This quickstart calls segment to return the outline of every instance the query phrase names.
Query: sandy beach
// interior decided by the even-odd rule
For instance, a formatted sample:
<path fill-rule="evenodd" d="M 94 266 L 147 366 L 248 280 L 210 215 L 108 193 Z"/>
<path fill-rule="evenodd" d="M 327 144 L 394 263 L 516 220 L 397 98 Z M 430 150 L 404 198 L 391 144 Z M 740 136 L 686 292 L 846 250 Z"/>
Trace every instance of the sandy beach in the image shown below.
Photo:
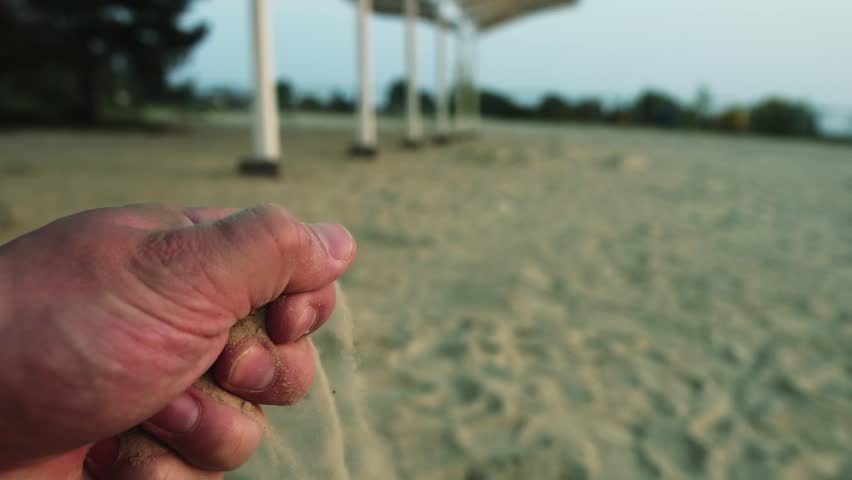
<path fill-rule="evenodd" d="M 341 284 L 352 316 L 335 322 L 316 339 L 328 370 L 327 394 L 317 391 L 303 405 L 271 414 L 271 420 L 301 472 L 279 464 L 280 478 L 449 479 L 852 479 L 852 147 L 817 143 L 636 129 L 501 123 L 487 124 L 480 138 L 411 152 L 400 147 L 400 132 L 388 123 L 381 156 L 374 162 L 354 161 L 343 155 L 351 137 L 349 118 L 299 115 L 284 119 L 284 178 L 275 181 L 235 177 L 234 162 L 250 148 L 250 133 L 238 120 L 225 119 L 167 134 L 53 131 L 0 133 L 0 242 L 66 214 L 93 207 L 141 202 L 234 206 L 278 201 L 310 221 L 331 220 L 346 223 L 360 244 L 359 260 Z M 261 467 L 253 464 L 228 479 L 256 478 Z M 339 416 L 341 431 L 334 433 L 329 407 Z"/>

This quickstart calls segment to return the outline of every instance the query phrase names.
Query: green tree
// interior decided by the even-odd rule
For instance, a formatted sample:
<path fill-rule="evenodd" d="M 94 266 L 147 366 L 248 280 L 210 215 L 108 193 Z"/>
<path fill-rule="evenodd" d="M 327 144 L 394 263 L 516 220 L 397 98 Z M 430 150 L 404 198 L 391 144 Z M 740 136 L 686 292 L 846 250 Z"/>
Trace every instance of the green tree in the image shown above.
<path fill-rule="evenodd" d="M 600 100 L 593 98 L 586 98 L 580 100 L 574 107 L 574 117 L 576 120 L 590 122 L 599 122 L 604 120 L 605 114 L 604 108 Z"/>
<path fill-rule="evenodd" d="M 407 81 L 404 79 L 398 79 L 390 84 L 387 90 L 384 106 L 384 110 L 388 113 L 400 113 L 405 111 L 407 99 Z M 435 100 L 430 94 L 424 91 L 420 91 L 419 96 L 421 112 L 427 114 L 435 112 Z"/>
<path fill-rule="evenodd" d="M 399 79 L 389 84 L 391 85 L 387 88 L 384 106 L 384 110 L 389 113 L 398 113 L 404 110 L 406 99 L 406 81 L 403 79 Z"/>
<path fill-rule="evenodd" d="M 133 105 L 140 106 L 147 101 L 159 99 L 169 94 L 167 73 L 184 60 L 193 47 L 206 35 L 206 25 L 198 24 L 187 28 L 181 25 L 180 18 L 194 0 L 5 0 L 0 3 L 0 59 L 5 73 L 0 77 L 0 118 L 9 121 L 57 121 L 93 124 L 102 121 L 104 108 L 119 94 Z"/>
<path fill-rule="evenodd" d="M 543 97 L 536 108 L 530 113 L 537 118 L 545 120 L 562 121 L 568 120 L 584 122 L 599 122 L 603 120 L 605 115 L 604 109 L 600 100 L 593 98 L 585 98 L 573 103 L 557 94 L 548 94 Z"/>
<path fill-rule="evenodd" d="M 754 132 L 771 135 L 803 137 L 813 137 L 818 136 L 817 117 L 812 108 L 805 104 L 778 98 L 769 98 L 755 106 L 751 112 L 751 127 Z"/>
<path fill-rule="evenodd" d="M 228 85 L 221 85 L 208 88 L 203 96 L 203 100 L 207 107 L 219 110 L 244 110 L 250 107 L 252 101 L 251 94 L 244 90 Z"/>
<path fill-rule="evenodd" d="M 681 120 L 682 112 L 682 108 L 674 98 L 664 93 L 658 91 L 650 90 L 641 94 L 634 104 L 633 111 L 636 121 L 642 124 L 666 127 L 673 127 L 678 125 Z"/>
<path fill-rule="evenodd" d="M 276 93 L 279 110 L 288 110 L 292 108 L 294 101 L 293 88 L 290 82 L 286 80 L 279 80 L 276 84 Z"/>
<path fill-rule="evenodd" d="M 557 94 L 549 94 L 544 96 L 535 110 L 536 117 L 547 120 L 556 121 L 561 121 L 573 119 L 575 117 L 573 108 L 570 102 Z"/>
<path fill-rule="evenodd" d="M 355 101 L 349 98 L 343 93 L 339 91 L 335 91 L 328 102 L 326 107 L 330 112 L 345 113 L 351 113 L 355 111 L 356 106 Z"/>
<path fill-rule="evenodd" d="M 501 118 L 528 118 L 533 117 L 533 112 L 528 108 L 518 105 L 508 96 L 502 93 L 496 91 L 485 89 L 480 94 L 480 106 L 482 115 L 487 116 Z"/>
<path fill-rule="evenodd" d="M 322 101 L 318 97 L 309 94 L 300 98 L 297 104 L 297 107 L 299 110 L 313 112 L 323 111 L 325 108 Z"/>

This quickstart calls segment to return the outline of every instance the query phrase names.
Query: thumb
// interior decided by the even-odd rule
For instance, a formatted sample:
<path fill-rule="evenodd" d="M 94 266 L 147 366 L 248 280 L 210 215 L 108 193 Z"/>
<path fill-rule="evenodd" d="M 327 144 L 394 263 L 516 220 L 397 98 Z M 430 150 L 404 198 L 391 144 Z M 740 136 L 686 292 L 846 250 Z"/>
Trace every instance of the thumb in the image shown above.
<path fill-rule="evenodd" d="M 148 265 L 145 269 L 153 276 L 145 283 L 159 290 L 180 284 L 239 315 L 244 316 L 252 309 L 265 305 L 284 293 L 295 293 L 316 290 L 337 280 L 351 265 L 356 253 L 355 241 L 345 228 L 336 224 L 325 223 L 308 225 L 303 223 L 281 206 L 269 204 L 238 212 L 214 222 L 153 233 L 144 242 L 143 257 Z M 186 290 L 178 287 L 172 293 Z"/>

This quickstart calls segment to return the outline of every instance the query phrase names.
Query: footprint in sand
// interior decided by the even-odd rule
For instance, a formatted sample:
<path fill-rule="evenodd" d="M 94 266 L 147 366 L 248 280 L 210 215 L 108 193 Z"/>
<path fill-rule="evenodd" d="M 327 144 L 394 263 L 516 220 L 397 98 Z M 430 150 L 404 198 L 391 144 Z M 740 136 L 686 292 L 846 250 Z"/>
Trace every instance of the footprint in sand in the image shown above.
<path fill-rule="evenodd" d="M 484 391 L 483 382 L 479 379 L 471 375 L 461 374 L 453 377 L 451 383 L 456 396 L 461 404 L 465 405 L 469 405 L 477 401 L 483 397 Z"/>
<path fill-rule="evenodd" d="M 648 425 L 640 426 L 634 429 L 636 437 L 634 445 L 640 465 L 655 477 L 670 478 L 689 478 L 702 475 L 706 468 L 709 451 L 706 445 L 674 422 L 664 422 L 656 421 Z"/>
<path fill-rule="evenodd" d="M 467 340 L 463 337 L 451 336 L 447 336 L 439 342 L 435 349 L 435 353 L 452 361 L 461 361 L 468 355 L 470 347 Z"/>
<path fill-rule="evenodd" d="M 595 477 L 595 469 L 581 453 L 567 451 L 554 443 L 552 439 L 545 438 L 528 446 L 520 446 L 498 453 L 493 454 L 481 461 L 468 467 L 463 480 L 512 480 L 528 476 L 529 472 L 535 472 L 534 478 L 550 479 L 583 480 L 589 480 Z"/>
<path fill-rule="evenodd" d="M 624 172 L 627 173 L 637 173 L 646 170 L 649 166 L 650 162 L 646 157 L 640 154 L 634 153 L 623 154 L 619 153 L 615 153 L 603 159 L 600 164 L 605 169 Z"/>

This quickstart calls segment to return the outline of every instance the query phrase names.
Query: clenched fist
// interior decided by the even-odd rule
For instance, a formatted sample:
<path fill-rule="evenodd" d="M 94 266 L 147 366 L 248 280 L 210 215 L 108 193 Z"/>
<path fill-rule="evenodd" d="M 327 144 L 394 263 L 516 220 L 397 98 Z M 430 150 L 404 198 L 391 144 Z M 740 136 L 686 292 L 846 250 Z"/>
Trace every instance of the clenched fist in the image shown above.
<path fill-rule="evenodd" d="M 209 369 L 220 387 L 255 404 L 288 405 L 302 398 L 311 384 L 315 367 L 309 335 L 327 320 L 335 304 L 334 282 L 348 269 L 356 253 L 355 241 L 343 227 L 335 224 L 304 224 L 280 206 L 267 205 L 242 211 L 220 209 L 135 206 L 94 210 L 63 218 L 0 247 L 0 465 L 0 478 L 88 479 L 127 478 L 215 478 L 245 462 L 259 445 L 264 431 L 256 419 L 213 398 L 192 384 Z M 116 460 L 118 434 L 139 425 L 171 449 L 148 462 L 133 465 Z M 268 304 L 266 326 L 271 340 L 249 337 L 223 351 L 233 324 L 257 308 Z"/>

